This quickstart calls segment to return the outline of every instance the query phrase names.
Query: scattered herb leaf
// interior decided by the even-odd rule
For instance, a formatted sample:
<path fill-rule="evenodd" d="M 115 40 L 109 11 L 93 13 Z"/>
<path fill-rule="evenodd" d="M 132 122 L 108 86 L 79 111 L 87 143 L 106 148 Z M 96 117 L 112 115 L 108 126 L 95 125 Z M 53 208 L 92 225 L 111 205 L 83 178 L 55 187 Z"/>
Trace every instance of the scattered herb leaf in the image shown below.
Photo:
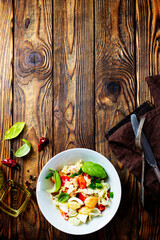
<path fill-rule="evenodd" d="M 25 122 L 18 122 L 16 123 L 15 124 L 11 126 L 11 128 L 7 130 L 4 136 L 4 137 L 3 141 L 9 139 L 7 140 L 12 139 L 18 136 L 22 131 L 25 125 Z"/>
<path fill-rule="evenodd" d="M 23 139 L 21 140 L 26 144 L 23 145 L 15 152 L 12 150 L 15 156 L 18 157 L 22 157 L 26 155 L 30 152 L 31 146 L 31 145 L 27 140 Z"/>
<path fill-rule="evenodd" d="M 62 192 L 62 194 L 61 192 L 58 198 L 58 202 L 62 202 L 62 203 L 67 201 L 70 197 L 68 193 L 66 193 Z"/>

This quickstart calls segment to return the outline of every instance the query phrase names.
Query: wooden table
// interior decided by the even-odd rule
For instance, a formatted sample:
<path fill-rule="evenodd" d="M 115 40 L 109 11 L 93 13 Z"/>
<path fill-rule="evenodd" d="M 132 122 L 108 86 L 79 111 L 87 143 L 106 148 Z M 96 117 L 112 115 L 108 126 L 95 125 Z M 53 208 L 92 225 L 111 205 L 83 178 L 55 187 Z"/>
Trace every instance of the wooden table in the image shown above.
<path fill-rule="evenodd" d="M 25 212 L 16 218 L 12 218 L 0 211 L 0 239 L 32 240 L 41 239 L 85 239 L 87 236 L 79 236 L 67 235 L 52 227 L 44 218 L 37 205 L 35 188 L 38 176 L 42 168 L 51 157 L 63 150 L 78 147 L 94 149 L 104 155 L 113 163 L 119 174 L 122 185 L 122 199 L 118 212 L 110 223 L 105 227 L 97 232 L 88 235 L 86 239 L 109 239 L 135 240 L 139 239 L 156 240 L 160 239 L 160 232 L 159 217 L 160 209 L 149 195 L 147 199 L 147 208 L 143 209 L 138 200 L 138 196 L 140 184 L 131 173 L 117 161 L 110 150 L 104 133 L 112 127 L 146 100 L 151 100 L 150 93 L 145 80 L 146 76 L 158 74 L 160 70 L 160 49 L 159 45 L 160 27 L 160 2 L 156 0 L 79 0 L 38 0 L 0 0 L 0 109 L 0 138 L 3 139 L 4 134 L 14 122 L 24 121 L 26 126 L 22 134 L 13 141 L 0 142 L 0 158 L 12 157 L 10 149 L 16 150 L 21 146 L 23 137 L 32 143 L 32 152 L 24 158 L 16 159 L 21 166 L 21 170 L 14 170 L 2 165 L 6 180 L 11 178 L 29 189 L 32 197 Z M 40 154 L 36 149 L 41 136 L 49 137 L 49 145 Z"/>

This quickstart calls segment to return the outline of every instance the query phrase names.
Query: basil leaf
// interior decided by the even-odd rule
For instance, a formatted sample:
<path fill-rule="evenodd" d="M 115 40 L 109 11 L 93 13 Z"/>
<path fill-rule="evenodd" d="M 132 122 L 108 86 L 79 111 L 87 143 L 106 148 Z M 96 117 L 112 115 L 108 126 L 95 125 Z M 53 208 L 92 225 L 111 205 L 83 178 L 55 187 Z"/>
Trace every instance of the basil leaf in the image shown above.
<path fill-rule="evenodd" d="M 82 168 L 80 168 L 78 172 L 78 174 L 79 176 L 82 172 Z"/>
<path fill-rule="evenodd" d="M 82 167 L 82 171 L 93 177 L 97 177 L 101 179 L 103 179 L 107 177 L 107 174 L 103 167 L 100 165 L 99 164 L 88 161 L 87 163 L 86 161 Z"/>
<path fill-rule="evenodd" d="M 91 183 L 89 186 L 89 188 L 92 188 L 94 190 L 96 187 L 95 183 Z"/>
<path fill-rule="evenodd" d="M 80 168 L 78 172 L 79 173 L 74 173 L 69 176 L 72 178 L 81 174 L 82 172 L 82 168 Z"/>
<path fill-rule="evenodd" d="M 15 123 L 14 125 L 12 125 L 10 129 L 6 131 L 3 141 L 8 139 L 12 139 L 18 136 L 22 131 L 25 125 L 25 122 L 19 122 Z"/>
<path fill-rule="evenodd" d="M 60 193 L 59 197 L 58 198 L 58 202 L 62 202 L 62 203 L 67 201 L 70 197 L 68 193 L 62 193 L 64 192 Z"/>
<path fill-rule="evenodd" d="M 30 152 L 31 146 L 31 145 L 27 140 L 23 139 L 21 140 L 26 144 L 23 145 L 15 152 L 12 150 L 15 156 L 18 157 L 22 157 L 26 155 Z"/>
<path fill-rule="evenodd" d="M 112 192 L 110 192 L 110 198 L 113 198 L 114 197 L 114 193 Z"/>
<path fill-rule="evenodd" d="M 101 180 L 97 179 L 96 178 L 95 183 L 101 183 Z"/>
<path fill-rule="evenodd" d="M 4 178 L 1 166 L 0 168 L 0 190 L 2 187 Z"/>
<path fill-rule="evenodd" d="M 74 174 L 70 175 L 71 179 L 72 178 L 76 176 L 78 176 L 78 173 L 72 173 Z"/>
<path fill-rule="evenodd" d="M 102 189 L 102 184 L 100 183 L 96 183 L 96 188 L 101 189 Z"/>
<path fill-rule="evenodd" d="M 53 187 L 53 188 L 45 190 L 48 192 L 51 193 L 57 192 L 60 188 L 61 186 L 61 181 L 60 176 L 57 170 L 55 170 L 54 173 L 54 177 L 55 183 Z"/>
<path fill-rule="evenodd" d="M 53 173 L 49 173 L 46 177 L 46 179 L 48 179 L 52 177 L 53 175 Z"/>

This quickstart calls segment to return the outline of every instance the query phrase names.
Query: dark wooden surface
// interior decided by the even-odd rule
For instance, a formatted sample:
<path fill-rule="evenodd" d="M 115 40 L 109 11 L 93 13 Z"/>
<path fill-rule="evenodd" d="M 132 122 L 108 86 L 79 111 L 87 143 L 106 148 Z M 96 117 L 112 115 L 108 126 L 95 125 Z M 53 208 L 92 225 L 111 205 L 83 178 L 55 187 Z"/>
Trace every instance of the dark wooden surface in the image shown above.
<path fill-rule="evenodd" d="M 132 174 L 117 161 L 110 150 L 104 133 L 112 127 L 146 100 L 152 100 L 145 80 L 145 76 L 159 74 L 160 68 L 159 41 L 160 31 L 160 1 L 156 0 L 52 0 L 0 0 L 0 126 L 0 136 L 2 140 L 5 132 L 13 123 L 20 121 L 26 121 L 26 127 L 21 135 L 32 143 L 32 152 L 24 158 L 17 160 L 21 167 L 19 171 L 2 166 L 3 172 L 6 180 L 10 178 L 17 181 L 30 190 L 32 195 L 26 210 L 18 218 L 13 218 L 0 211 L 0 239 L 14 239 L 18 240 L 29 239 L 61 239 L 65 240 L 82 239 L 102 240 L 117 239 L 127 240 L 131 239 L 156 240 L 160 239 L 160 228 L 159 219 L 160 209 L 155 201 L 148 194 L 146 209 L 142 208 L 138 199 L 139 183 Z M 42 168 L 50 158 L 61 151 L 75 147 L 81 147 L 93 149 L 103 154 L 113 163 L 119 174 L 122 185 L 122 200 L 117 213 L 111 222 L 101 230 L 87 236 L 79 236 L 67 235 L 54 228 L 44 219 L 37 205 L 35 190 L 37 178 Z M 11 141 L 0 141 L 0 155 L 1 159 L 12 156 L 10 149 L 16 150 L 22 144 L 19 138 Z M 41 136 L 49 137 L 49 145 L 40 154 L 37 150 L 38 141 Z"/>

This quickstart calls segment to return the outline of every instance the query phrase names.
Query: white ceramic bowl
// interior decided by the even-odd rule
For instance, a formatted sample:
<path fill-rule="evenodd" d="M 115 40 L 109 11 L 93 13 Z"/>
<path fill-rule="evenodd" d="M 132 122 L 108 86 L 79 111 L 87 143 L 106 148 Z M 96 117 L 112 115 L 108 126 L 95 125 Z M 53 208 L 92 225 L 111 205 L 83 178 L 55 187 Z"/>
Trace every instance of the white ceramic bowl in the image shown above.
<path fill-rule="evenodd" d="M 100 229 L 110 222 L 110 221 L 116 213 L 120 203 L 121 195 L 121 185 L 119 177 L 114 167 L 106 157 L 95 151 L 83 148 L 75 148 L 73 149 L 67 150 L 60 153 L 51 158 L 43 168 L 38 178 L 36 192 L 38 204 L 40 209 L 42 213 L 49 223 L 53 225 L 56 228 L 64 232 L 69 234 L 80 235 L 92 233 Z M 106 170 L 108 177 L 107 181 L 110 184 L 111 190 L 114 194 L 114 198 L 112 200 L 111 206 L 107 208 L 103 211 L 103 216 L 94 218 L 86 224 L 82 224 L 78 226 L 73 226 L 69 221 L 65 221 L 61 215 L 59 211 L 55 206 L 51 198 L 51 194 L 45 191 L 45 189 L 50 188 L 52 184 L 52 182 L 45 179 L 49 168 L 53 168 L 57 170 L 61 170 L 64 165 L 68 165 L 72 164 L 76 162 L 81 159 L 84 161 L 90 161 L 98 163 Z"/>

